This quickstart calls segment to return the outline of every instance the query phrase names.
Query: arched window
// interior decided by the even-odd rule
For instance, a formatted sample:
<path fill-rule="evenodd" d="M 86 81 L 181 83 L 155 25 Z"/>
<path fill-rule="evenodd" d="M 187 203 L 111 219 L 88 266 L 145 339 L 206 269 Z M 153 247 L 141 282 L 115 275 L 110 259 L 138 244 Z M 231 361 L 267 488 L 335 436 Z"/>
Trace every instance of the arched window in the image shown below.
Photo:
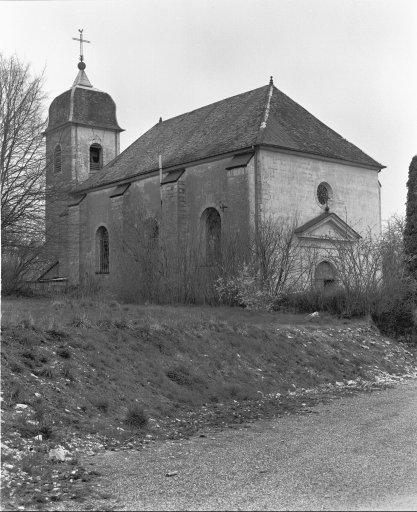
<path fill-rule="evenodd" d="M 219 212 L 214 208 L 210 207 L 204 211 L 201 218 L 204 241 L 205 257 L 207 265 L 212 265 L 220 263 L 221 259 L 221 218 Z"/>
<path fill-rule="evenodd" d="M 102 168 L 102 146 L 99 144 L 95 143 L 90 146 L 90 170 L 97 170 Z"/>
<path fill-rule="evenodd" d="M 53 161 L 53 167 L 54 173 L 57 173 L 61 172 L 62 153 L 61 146 L 57 145 L 54 150 Z"/>
<path fill-rule="evenodd" d="M 326 292 L 332 291 L 336 286 L 336 269 L 329 261 L 323 261 L 317 265 L 315 272 L 315 283 L 316 289 Z"/>
<path fill-rule="evenodd" d="M 109 237 L 107 229 L 103 226 L 101 226 L 97 229 L 96 236 L 96 268 L 97 273 L 102 273 L 106 274 L 109 273 Z"/>

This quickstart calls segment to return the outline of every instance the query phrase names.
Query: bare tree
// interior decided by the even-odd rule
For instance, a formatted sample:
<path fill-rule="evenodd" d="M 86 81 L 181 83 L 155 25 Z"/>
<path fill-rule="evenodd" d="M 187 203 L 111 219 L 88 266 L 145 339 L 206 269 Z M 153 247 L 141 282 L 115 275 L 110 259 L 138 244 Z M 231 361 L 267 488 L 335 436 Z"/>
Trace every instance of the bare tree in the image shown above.
<path fill-rule="evenodd" d="M 410 289 L 415 285 L 415 281 L 410 275 L 407 269 L 408 260 L 405 248 L 404 237 L 404 233 L 406 225 L 406 218 L 393 215 L 386 223 L 383 230 L 380 247 L 382 262 L 383 285 L 388 295 L 402 295 L 406 289 Z"/>
<path fill-rule="evenodd" d="M 308 251 L 303 250 L 300 240 L 294 232 L 298 224 L 297 216 L 291 218 L 279 220 L 272 218 L 266 218 L 258 225 L 258 234 L 254 248 L 255 259 L 254 264 L 257 269 L 262 287 L 266 287 L 275 295 L 279 295 L 285 291 L 297 289 L 304 282 L 311 269 L 311 264 L 305 265 L 302 260 L 302 253 L 305 256 L 316 253 L 311 247 Z"/>
<path fill-rule="evenodd" d="M 42 232 L 45 179 L 44 169 L 45 163 L 43 138 L 42 134 L 45 128 L 44 109 L 43 76 L 32 76 L 29 65 L 23 63 L 16 57 L 6 58 L 0 54 L 0 161 L 1 183 L 1 209 L 2 248 L 21 245 L 23 241 L 31 242 L 35 239 L 39 239 Z"/>

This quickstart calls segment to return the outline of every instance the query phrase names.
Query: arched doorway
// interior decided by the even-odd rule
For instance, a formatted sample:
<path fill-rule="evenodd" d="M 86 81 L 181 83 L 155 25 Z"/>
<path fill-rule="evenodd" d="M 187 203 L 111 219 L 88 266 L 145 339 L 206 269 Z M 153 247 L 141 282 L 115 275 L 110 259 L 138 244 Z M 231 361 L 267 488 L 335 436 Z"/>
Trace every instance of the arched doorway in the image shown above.
<path fill-rule="evenodd" d="M 327 261 L 321 261 L 317 266 L 315 272 L 315 288 L 326 293 L 330 292 L 334 290 L 336 286 L 336 270 L 333 264 Z"/>
<path fill-rule="evenodd" d="M 214 207 L 207 208 L 202 214 L 201 220 L 203 235 L 203 244 L 205 255 L 205 260 L 207 265 L 214 265 L 221 262 L 221 218 L 219 213 Z"/>

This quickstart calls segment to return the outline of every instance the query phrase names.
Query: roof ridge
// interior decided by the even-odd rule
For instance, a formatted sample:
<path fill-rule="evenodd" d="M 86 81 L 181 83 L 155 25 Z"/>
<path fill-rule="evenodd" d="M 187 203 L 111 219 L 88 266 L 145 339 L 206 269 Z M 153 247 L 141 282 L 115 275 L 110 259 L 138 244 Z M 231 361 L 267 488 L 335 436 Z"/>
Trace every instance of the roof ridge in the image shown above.
<path fill-rule="evenodd" d="M 171 117 L 167 119 L 163 119 L 161 124 L 158 122 L 153 125 L 152 128 L 157 125 L 163 124 L 167 122 L 189 114 L 191 114 L 197 111 L 225 102 L 237 97 L 246 95 L 246 94 L 254 92 L 269 86 L 263 86 L 248 90 L 242 93 L 236 94 L 228 97 L 200 107 L 194 109 L 175 116 Z"/>
<path fill-rule="evenodd" d="M 264 113 L 261 124 L 260 124 L 258 133 L 256 141 L 258 145 L 259 144 L 262 143 L 264 136 L 265 130 L 267 126 L 267 122 L 269 117 L 271 104 L 271 101 L 274 90 L 274 86 L 272 81 L 271 81 L 268 87 L 266 102 Z"/>

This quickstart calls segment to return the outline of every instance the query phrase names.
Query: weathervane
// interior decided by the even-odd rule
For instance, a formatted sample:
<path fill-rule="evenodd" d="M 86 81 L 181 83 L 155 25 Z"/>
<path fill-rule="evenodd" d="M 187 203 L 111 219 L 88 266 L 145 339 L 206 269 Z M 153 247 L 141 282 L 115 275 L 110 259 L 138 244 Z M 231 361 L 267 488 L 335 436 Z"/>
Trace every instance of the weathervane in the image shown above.
<path fill-rule="evenodd" d="M 83 52 L 83 43 L 91 43 L 90 41 L 83 39 L 83 30 L 85 29 L 78 29 L 80 36 L 79 38 L 71 38 L 74 40 L 79 41 L 80 45 L 80 62 L 78 65 L 79 69 L 85 69 L 85 66 Z"/>

